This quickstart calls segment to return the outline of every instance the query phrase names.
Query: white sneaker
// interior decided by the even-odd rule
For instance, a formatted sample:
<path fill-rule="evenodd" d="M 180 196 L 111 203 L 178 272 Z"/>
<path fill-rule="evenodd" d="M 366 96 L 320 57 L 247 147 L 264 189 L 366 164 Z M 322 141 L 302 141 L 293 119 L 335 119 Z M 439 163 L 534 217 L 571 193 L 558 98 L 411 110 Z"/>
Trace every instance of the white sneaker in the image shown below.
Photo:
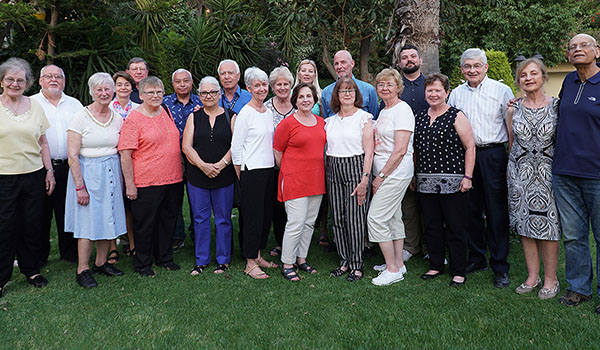
<path fill-rule="evenodd" d="M 409 261 L 409 259 L 414 255 L 412 254 L 408 251 L 403 249 L 402 256 L 403 254 L 403 261 L 405 262 Z"/>
<path fill-rule="evenodd" d="M 378 286 L 389 285 L 398 282 L 404 279 L 403 275 L 401 271 L 394 273 L 389 272 L 387 269 L 380 273 L 378 277 L 372 279 L 371 283 Z"/>
<path fill-rule="evenodd" d="M 376 265 L 372 268 L 376 271 L 380 272 L 386 271 L 387 267 L 386 263 L 381 265 Z M 407 269 L 405 263 L 399 270 L 403 275 L 407 273 Z"/>

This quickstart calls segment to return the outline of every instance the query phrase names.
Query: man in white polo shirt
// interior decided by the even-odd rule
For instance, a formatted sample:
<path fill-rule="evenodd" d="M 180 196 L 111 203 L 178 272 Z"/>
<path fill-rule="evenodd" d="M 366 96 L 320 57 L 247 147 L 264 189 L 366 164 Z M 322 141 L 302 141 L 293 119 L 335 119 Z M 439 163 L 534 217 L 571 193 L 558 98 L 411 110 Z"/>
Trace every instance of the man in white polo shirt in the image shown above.
<path fill-rule="evenodd" d="M 58 235 L 60 259 L 73 263 L 77 262 L 77 240 L 73 238 L 73 233 L 64 233 L 64 223 L 66 188 L 69 169 L 67 158 L 67 129 L 73 115 L 84 107 L 76 98 L 65 95 L 63 91 L 65 86 L 65 75 L 62 69 L 55 65 L 49 65 L 41 68 L 39 82 L 42 91 L 30 97 L 41 105 L 51 126 L 45 133 L 48 140 L 53 167 L 55 172 L 56 186 L 54 192 L 46 198 L 45 214 L 43 218 L 42 247 L 40 254 L 40 262 L 43 266 L 47 263 L 50 250 L 50 244 L 49 237 L 52 218 L 54 213 Z"/>

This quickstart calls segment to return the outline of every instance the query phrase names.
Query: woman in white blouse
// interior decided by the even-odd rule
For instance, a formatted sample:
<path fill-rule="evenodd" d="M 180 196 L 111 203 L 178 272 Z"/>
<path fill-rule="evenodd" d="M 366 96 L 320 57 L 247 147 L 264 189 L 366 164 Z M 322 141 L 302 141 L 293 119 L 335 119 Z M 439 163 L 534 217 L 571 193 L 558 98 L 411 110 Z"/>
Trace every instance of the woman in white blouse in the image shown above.
<path fill-rule="evenodd" d="M 327 147 L 327 163 L 326 176 L 329 199 L 333 216 L 333 226 L 340 263 L 339 267 L 329 273 L 334 277 L 342 276 L 350 271 L 347 280 L 352 281 L 360 280 L 363 275 L 363 261 L 362 256 L 367 230 L 368 189 L 372 163 L 374 142 L 373 138 L 372 115 L 362 110 L 362 97 L 356 83 L 350 78 L 340 78 L 334 87 L 331 102 L 331 108 L 336 114 L 326 119 Z"/>
<path fill-rule="evenodd" d="M 269 84 L 267 74 L 263 71 L 256 67 L 249 67 L 244 74 L 244 78 L 247 89 L 252 94 L 252 98 L 232 120 L 234 127 L 231 145 L 231 154 L 234 167 L 240 183 L 242 230 L 242 255 L 248 261 L 244 273 L 255 279 L 264 279 L 269 277 L 261 268 L 275 268 L 279 265 L 264 260 L 260 255 L 260 250 L 265 250 L 272 217 L 272 210 L 274 171 L 273 138 L 274 133 L 272 112 L 264 106 L 264 100 L 268 94 Z"/>

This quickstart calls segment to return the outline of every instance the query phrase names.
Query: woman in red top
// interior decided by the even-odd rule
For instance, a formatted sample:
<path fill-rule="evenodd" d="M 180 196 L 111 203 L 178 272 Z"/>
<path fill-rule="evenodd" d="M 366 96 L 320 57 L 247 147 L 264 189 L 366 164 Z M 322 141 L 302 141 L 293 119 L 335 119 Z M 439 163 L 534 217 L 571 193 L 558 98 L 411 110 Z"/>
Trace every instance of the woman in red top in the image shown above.
<path fill-rule="evenodd" d="M 317 92 L 312 84 L 302 83 L 294 89 L 291 99 L 291 103 L 298 111 L 281 121 L 274 134 L 274 150 L 276 162 L 280 167 L 278 191 L 278 200 L 284 202 L 288 218 L 283 239 L 281 259 L 283 263 L 282 274 L 288 280 L 298 282 L 299 278 L 294 269 L 296 263 L 299 269 L 312 274 L 318 272 L 307 263 L 306 259 L 316 219 L 325 189 L 324 149 L 326 138 L 323 118 L 313 115 L 311 110 L 317 100 Z"/>

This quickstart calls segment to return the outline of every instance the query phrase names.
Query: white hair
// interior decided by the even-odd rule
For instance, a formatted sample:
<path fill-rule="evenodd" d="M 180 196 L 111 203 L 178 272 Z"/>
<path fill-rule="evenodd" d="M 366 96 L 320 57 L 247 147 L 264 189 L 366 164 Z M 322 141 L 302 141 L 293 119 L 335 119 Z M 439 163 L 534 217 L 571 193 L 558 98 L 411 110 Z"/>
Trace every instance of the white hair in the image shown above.
<path fill-rule="evenodd" d="M 294 83 L 294 79 L 292 74 L 288 68 L 284 66 L 280 66 L 273 69 L 269 76 L 269 84 L 273 87 L 275 83 L 279 78 L 283 78 L 287 80 L 290 84 L 290 86 Z"/>
<path fill-rule="evenodd" d="M 219 93 L 221 92 L 221 88 L 219 83 L 217 79 L 214 77 L 211 76 L 207 76 L 203 78 L 202 79 L 199 84 L 197 91 L 197 94 L 200 94 L 201 91 L 201 87 L 206 84 L 212 85 L 216 86 L 219 91 Z"/>
<path fill-rule="evenodd" d="M 238 63 L 233 60 L 229 59 L 225 59 L 220 62 L 218 66 L 218 72 L 220 75 L 220 69 L 223 64 L 228 63 L 232 63 L 235 67 L 237 75 L 238 74 L 240 73 L 240 69 Z"/>
<path fill-rule="evenodd" d="M 66 76 L 63 70 L 63 69 L 56 65 L 52 64 L 48 65 L 47 65 L 41 68 L 40 73 L 40 78 L 43 75 L 45 70 L 50 67 L 55 67 L 60 70 L 61 74 L 62 74 L 63 78 L 66 78 Z"/>
<path fill-rule="evenodd" d="M 174 80 L 174 78 L 176 74 L 184 72 L 187 73 L 191 81 L 192 79 L 193 81 L 192 73 L 187 70 L 183 68 L 182 68 L 175 70 L 172 74 L 172 83 Z"/>
<path fill-rule="evenodd" d="M 93 92 L 98 85 L 103 84 L 109 84 L 111 86 L 113 93 L 115 90 L 115 84 L 110 74 L 103 72 L 97 72 L 92 75 L 88 80 L 89 93 L 92 97 L 93 99 L 94 96 Z"/>
<path fill-rule="evenodd" d="M 252 81 L 257 80 L 263 82 L 267 82 L 268 84 L 268 77 L 266 73 L 264 71 L 257 67 L 253 66 L 253 67 L 248 68 L 245 70 L 244 77 L 244 81 L 246 86 L 250 86 L 252 82 Z"/>
<path fill-rule="evenodd" d="M 463 65 L 465 60 L 472 59 L 480 59 L 483 65 L 487 64 L 487 57 L 484 51 L 478 48 L 470 48 L 466 50 L 465 50 L 461 56 L 460 62 L 461 66 Z"/>

